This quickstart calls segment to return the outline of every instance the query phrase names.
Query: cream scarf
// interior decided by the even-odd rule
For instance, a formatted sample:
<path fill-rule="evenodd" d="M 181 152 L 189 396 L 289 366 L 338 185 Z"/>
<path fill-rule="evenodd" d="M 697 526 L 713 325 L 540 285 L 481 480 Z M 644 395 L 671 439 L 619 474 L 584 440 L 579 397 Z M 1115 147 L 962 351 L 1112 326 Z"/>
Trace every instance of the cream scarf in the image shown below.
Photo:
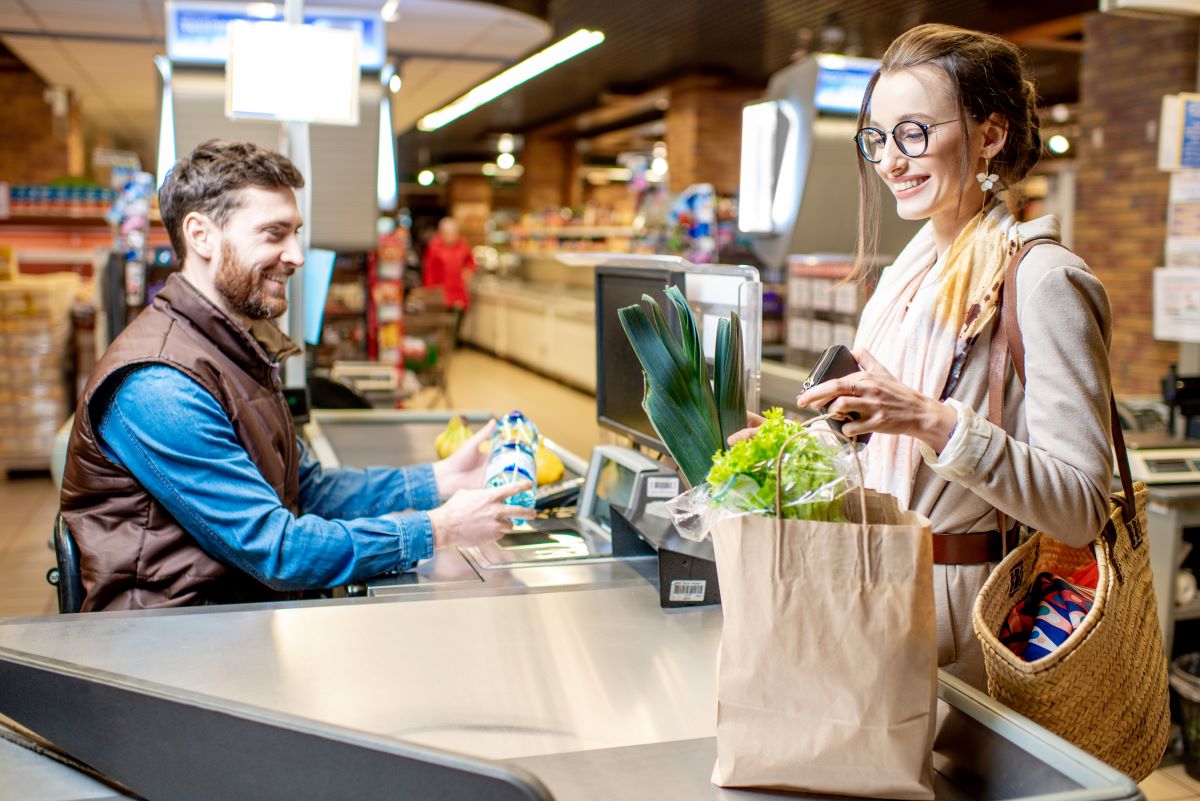
<path fill-rule="evenodd" d="M 993 203 L 967 224 L 944 254 L 937 258 L 930 222 L 925 224 L 882 275 L 873 296 L 865 306 L 855 340 L 855 348 L 865 348 L 905 385 L 937 399 L 943 399 L 955 385 L 973 341 L 993 320 L 1009 254 L 1018 247 L 1016 222 L 1003 203 Z M 910 500 L 916 471 L 922 461 L 917 438 L 875 433 L 867 446 L 866 486 L 895 495 L 905 508 Z"/>

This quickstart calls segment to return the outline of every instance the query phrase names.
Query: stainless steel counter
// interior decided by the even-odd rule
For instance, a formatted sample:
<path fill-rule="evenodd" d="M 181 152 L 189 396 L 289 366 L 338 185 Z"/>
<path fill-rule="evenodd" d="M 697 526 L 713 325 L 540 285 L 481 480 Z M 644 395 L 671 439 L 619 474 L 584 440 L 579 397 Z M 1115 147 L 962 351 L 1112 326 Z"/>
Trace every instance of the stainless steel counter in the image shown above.
<path fill-rule="evenodd" d="M 0 799 L 27 801 L 113 801 L 130 797 L 81 772 L 0 736 Z"/>
<path fill-rule="evenodd" d="M 376 577 L 366 583 L 367 594 L 377 596 L 420 595 L 424 597 L 444 597 L 461 594 L 482 583 L 496 590 L 540 589 L 585 586 L 641 585 L 658 577 L 653 558 L 627 559 L 596 558 L 567 563 L 489 569 L 475 556 L 459 551 L 442 551 L 415 570 L 400 575 Z M 306 438 L 324 467 L 416 464 L 437 459 L 432 442 L 453 414 L 461 414 L 474 426 L 494 416 L 485 411 L 317 410 L 304 431 Z M 548 439 L 542 441 L 562 459 L 568 477 L 585 475 L 588 462 Z"/>
<path fill-rule="evenodd" d="M 296 794 L 313 762 L 282 764 L 290 750 L 270 751 L 239 727 L 247 718 L 308 736 L 329 737 L 328 749 L 353 744 L 377 756 L 390 749 L 434 761 L 459 759 L 482 771 L 499 761 L 543 790 L 521 798 L 600 799 L 771 798 L 774 794 L 719 790 L 708 782 L 715 750 L 715 668 L 722 613 L 715 607 L 663 611 L 654 588 L 646 585 L 547 593 L 268 608 L 244 607 L 169 613 L 116 613 L 0 622 L 0 711 L 33 728 L 58 725 L 82 748 L 107 761 L 107 771 L 136 791 L 162 780 L 158 759 L 170 758 L 172 781 L 189 788 L 188 797 L 221 798 L 239 778 L 225 762 L 240 760 L 245 788 L 287 787 L 291 799 L 320 797 L 315 790 Z M 1014 798 L 1048 794 L 1062 801 L 1117 801 L 1139 797 L 1136 785 L 945 675 L 940 684 L 945 721 L 935 760 L 940 774 L 938 798 Z M 139 720 L 156 721 L 170 704 L 173 725 L 158 725 L 150 746 L 122 750 L 125 740 L 139 737 Z M 44 684 L 38 673 L 67 672 L 83 689 Z M 219 764 L 205 761 L 211 749 L 220 755 Z M 449 791 L 444 797 L 477 797 Z M 109 724 L 118 713 L 129 719 Z"/>

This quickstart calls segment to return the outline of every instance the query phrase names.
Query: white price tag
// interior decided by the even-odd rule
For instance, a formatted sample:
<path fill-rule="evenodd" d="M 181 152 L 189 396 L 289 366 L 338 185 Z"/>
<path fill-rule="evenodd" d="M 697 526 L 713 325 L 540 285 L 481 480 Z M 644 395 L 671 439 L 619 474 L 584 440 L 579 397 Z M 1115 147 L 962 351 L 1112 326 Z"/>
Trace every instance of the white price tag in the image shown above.
<path fill-rule="evenodd" d="M 704 600 L 706 588 L 706 580 L 673 580 L 670 585 L 669 602 L 700 602 Z"/>

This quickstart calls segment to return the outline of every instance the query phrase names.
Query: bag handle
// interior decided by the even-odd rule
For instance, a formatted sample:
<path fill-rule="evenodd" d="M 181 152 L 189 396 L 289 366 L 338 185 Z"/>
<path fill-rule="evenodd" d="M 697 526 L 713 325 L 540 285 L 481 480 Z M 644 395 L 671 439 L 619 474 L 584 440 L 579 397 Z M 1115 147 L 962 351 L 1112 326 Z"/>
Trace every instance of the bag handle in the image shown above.
<path fill-rule="evenodd" d="M 1018 381 L 1025 387 L 1025 351 L 1018 321 L 1016 297 L 1016 278 L 1020 264 L 1029 251 L 1039 244 L 1058 242 L 1047 237 L 1039 237 L 1028 241 L 1012 256 L 1006 269 L 1005 278 L 997 300 L 997 312 L 989 358 L 989 421 L 1003 430 L 1003 413 L 1004 379 L 1010 355 Z M 1129 461 L 1114 395 L 1110 390 L 1111 434 L 1124 497 L 1119 500 L 1125 525 L 1131 529 L 1137 528 L 1137 512 Z M 997 510 L 1002 536 L 1006 530 L 1006 517 Z M 1012 298 L 1011 302 L 1005 304 L 1005 298 Z M 1007 551 L 1007 537 L 1004 546 Z"/>
<path fill-rule="evenodd" d="M 808 427 L 815 423 L 834 417 L 834 414 L 825 414 L 804 421 L 799 429 L 783 443 L 776 458 L 775 476 L 776 480 L 775 505 L 776 529 L 776 561 L 779 561 L 779 551 L 783 536 L 783 478 L 782 474 L 784 455 L 790 445 L 803 436 L 809 435 Z M 852 448 L 856 470 L 859 480 L 859 490 L 858 494 L 861 519 L 859 531 L 861 550 L 863 554 L 864 579 L 866 583 L 870 583 L 871 579 L 868 554 L 869 528 L 865 495 L 865 477 L 861 459 L 857 448 Z M 853 446 L 856 440 L 833 428 L 829 428 L 828 432 L 840 438 Z"/>

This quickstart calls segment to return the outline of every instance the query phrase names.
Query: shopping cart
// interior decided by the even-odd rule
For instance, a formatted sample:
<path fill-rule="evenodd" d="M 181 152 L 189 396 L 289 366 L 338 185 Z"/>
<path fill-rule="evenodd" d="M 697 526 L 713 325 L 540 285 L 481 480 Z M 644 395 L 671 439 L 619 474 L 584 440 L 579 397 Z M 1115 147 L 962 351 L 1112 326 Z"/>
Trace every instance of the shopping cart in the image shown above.
<path fill-rule="evenodd" d="M 405 300 L 404 337 L 422 340 L 425 345 L 424 357 L 406 361 L 406 365 L 415 373 L 422 386 L 435 389 L 442 406 L 450 407 L 447 378 L 449 365 L 456 345 L 458 313 L 446 308 L 441 287 L 412 289 Z"/>

